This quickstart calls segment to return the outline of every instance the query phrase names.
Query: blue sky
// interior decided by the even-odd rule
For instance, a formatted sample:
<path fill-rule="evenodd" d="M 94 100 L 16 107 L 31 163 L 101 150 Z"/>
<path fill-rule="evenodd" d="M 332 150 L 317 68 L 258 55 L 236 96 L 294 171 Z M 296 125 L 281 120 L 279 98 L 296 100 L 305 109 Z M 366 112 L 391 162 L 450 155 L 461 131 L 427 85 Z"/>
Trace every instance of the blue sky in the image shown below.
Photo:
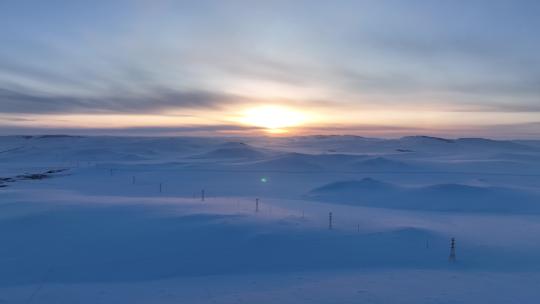
<path fill-rule="evenodd" d="M 258 126 L 241 125 L 239 118 L 246 108 L 275 105 L 306 114 L 306 122 L 290 130 L 291 134 L 328 133 L 354 133 L 378 136 L 397 136 L 416 133 L 450 136 L 476 136 L 533 138 L 540 134 L 540 25 L 540 1 L 135 1 L 6 1 L 0 2 L 0 128 L 3 133 L 23 133 L 49 129 L 55 131 L 100 130 L 141 130 L 158 135 L 168 128 L 172 131 L 207 130 L 214 135 L 223 132 L 258 132 Z"/>

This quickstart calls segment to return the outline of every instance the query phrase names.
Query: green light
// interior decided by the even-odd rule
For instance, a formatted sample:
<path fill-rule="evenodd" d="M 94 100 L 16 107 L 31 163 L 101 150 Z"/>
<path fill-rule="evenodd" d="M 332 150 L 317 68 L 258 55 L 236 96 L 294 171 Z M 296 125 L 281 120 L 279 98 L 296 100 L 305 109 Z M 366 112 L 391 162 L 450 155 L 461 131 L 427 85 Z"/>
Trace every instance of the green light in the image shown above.
<path fill-rule="evenodd" d="M 267 178 L 266 177 L 262 177 L 261 180 L 261 182 L 266 183 L 267 182 Z"/>

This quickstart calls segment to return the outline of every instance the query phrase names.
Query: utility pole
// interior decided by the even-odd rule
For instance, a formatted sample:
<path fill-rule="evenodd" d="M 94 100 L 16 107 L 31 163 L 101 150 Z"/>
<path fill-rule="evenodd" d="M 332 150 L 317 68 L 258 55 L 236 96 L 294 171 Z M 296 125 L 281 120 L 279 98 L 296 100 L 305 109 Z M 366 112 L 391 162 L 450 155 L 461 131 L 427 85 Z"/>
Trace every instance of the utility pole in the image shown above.
<path fill-rule="evenodd" d="M 132 184 L 135 184 L 135 176 L 132 176 Z"/>
<path fill-rule="evenodd" d="M 201 201 L 203 201 L 204 203 L 205 199 L 205 191 L 203 188 L 201 191 Z"/>
<path fill-rule="evenodd" d="M 111 167 L 110 172 L 110 176 L 114 175 L 113 174 L 113 170 Z"/>
<path fill-rule="evenodd" d="M 159 192 L 162 193 L 162 183 L 160 183 L 159 186 Z"/>
<path fill-rule="evenodd" d="M 451 241 L 451 245 L 449 258 L 449 262 L 454 263 L 456 261 L 455 246 L 455 238 L 452 238 Z"/>
<path fill-rule="evenodd" d="M 328 229 L 331 230 L 333 229 L 332 216 L 332 212 L 329 212 L 329 218 Z"/>
<path fill-rule="evenodd" d="M 259 198 L 256 198 L 255 212 L 259 212 Z"/>

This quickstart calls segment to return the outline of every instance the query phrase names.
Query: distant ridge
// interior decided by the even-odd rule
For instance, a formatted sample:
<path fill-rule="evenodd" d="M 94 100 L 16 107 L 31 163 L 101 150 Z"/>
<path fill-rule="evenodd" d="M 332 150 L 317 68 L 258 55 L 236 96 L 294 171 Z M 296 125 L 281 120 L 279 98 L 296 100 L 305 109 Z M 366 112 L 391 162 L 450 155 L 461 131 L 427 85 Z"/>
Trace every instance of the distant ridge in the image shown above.
<path fill-rule="evenodd" d="M 191 157 L 196 158 L 227 159 L 256 159 L 261 158 L 265 156 L 265 154 L 253 147 L 249 145 L 242 142 L 228 142 L 218 145 L 218 148 L 208 152 L 197 155 Z"/>
<path fill-rule="evenodd" d="M 500 187 L 459 184 L 454 183 L 440 184 L 418 187 L 402 187 L 370 178 L 365 178 L 361 180 L 350 180 L 334 182 L 315 188 L 306 194 L 306 198 L 322 201 L 351 205 L 385 208 L 437 211 L 505 213 L 540 213 L 540 197 L 539 193 Z"/>
<path fill-rule="evenodd" d="M 383 190 L 393 188 L 395 188 L 395 186 L 389 183 L 383 182 L 369 177 L 361 180 L 351 180 L 341 181 L 330 183 L 314 189 L 311 191 L 312 193 L 332 191 L 367 190 Z"/>
<path fill-rule="evenodd" d="M 439 137 L 427 136 L 422 135 L 419 135 L 415 136 L 406 136 L 399 139 L 404 140 L 430 140 L 443 142 L 448 143 L 454 143 L 454 140 L 450 139 L 443 138 Z"/>

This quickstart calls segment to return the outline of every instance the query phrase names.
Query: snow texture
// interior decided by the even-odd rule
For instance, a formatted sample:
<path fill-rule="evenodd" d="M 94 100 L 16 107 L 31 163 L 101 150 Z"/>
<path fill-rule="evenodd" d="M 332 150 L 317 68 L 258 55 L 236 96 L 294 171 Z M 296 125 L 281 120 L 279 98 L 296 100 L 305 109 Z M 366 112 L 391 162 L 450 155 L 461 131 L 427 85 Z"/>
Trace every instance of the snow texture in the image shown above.
<path fill-rule="evenodd" d="M 378 139 L 353 136 L 316 136 L 281 138 L 111 137 L 56 136 L 0 136 L 0 303 L 412 303 L 538 303 L 540 274 L 540 141 L 500 141 L 476 138 L 448 139 L 420 136 L 393 139 Z M 451 237 L 456 239 L 456 263 L 448 262 Z"/>

